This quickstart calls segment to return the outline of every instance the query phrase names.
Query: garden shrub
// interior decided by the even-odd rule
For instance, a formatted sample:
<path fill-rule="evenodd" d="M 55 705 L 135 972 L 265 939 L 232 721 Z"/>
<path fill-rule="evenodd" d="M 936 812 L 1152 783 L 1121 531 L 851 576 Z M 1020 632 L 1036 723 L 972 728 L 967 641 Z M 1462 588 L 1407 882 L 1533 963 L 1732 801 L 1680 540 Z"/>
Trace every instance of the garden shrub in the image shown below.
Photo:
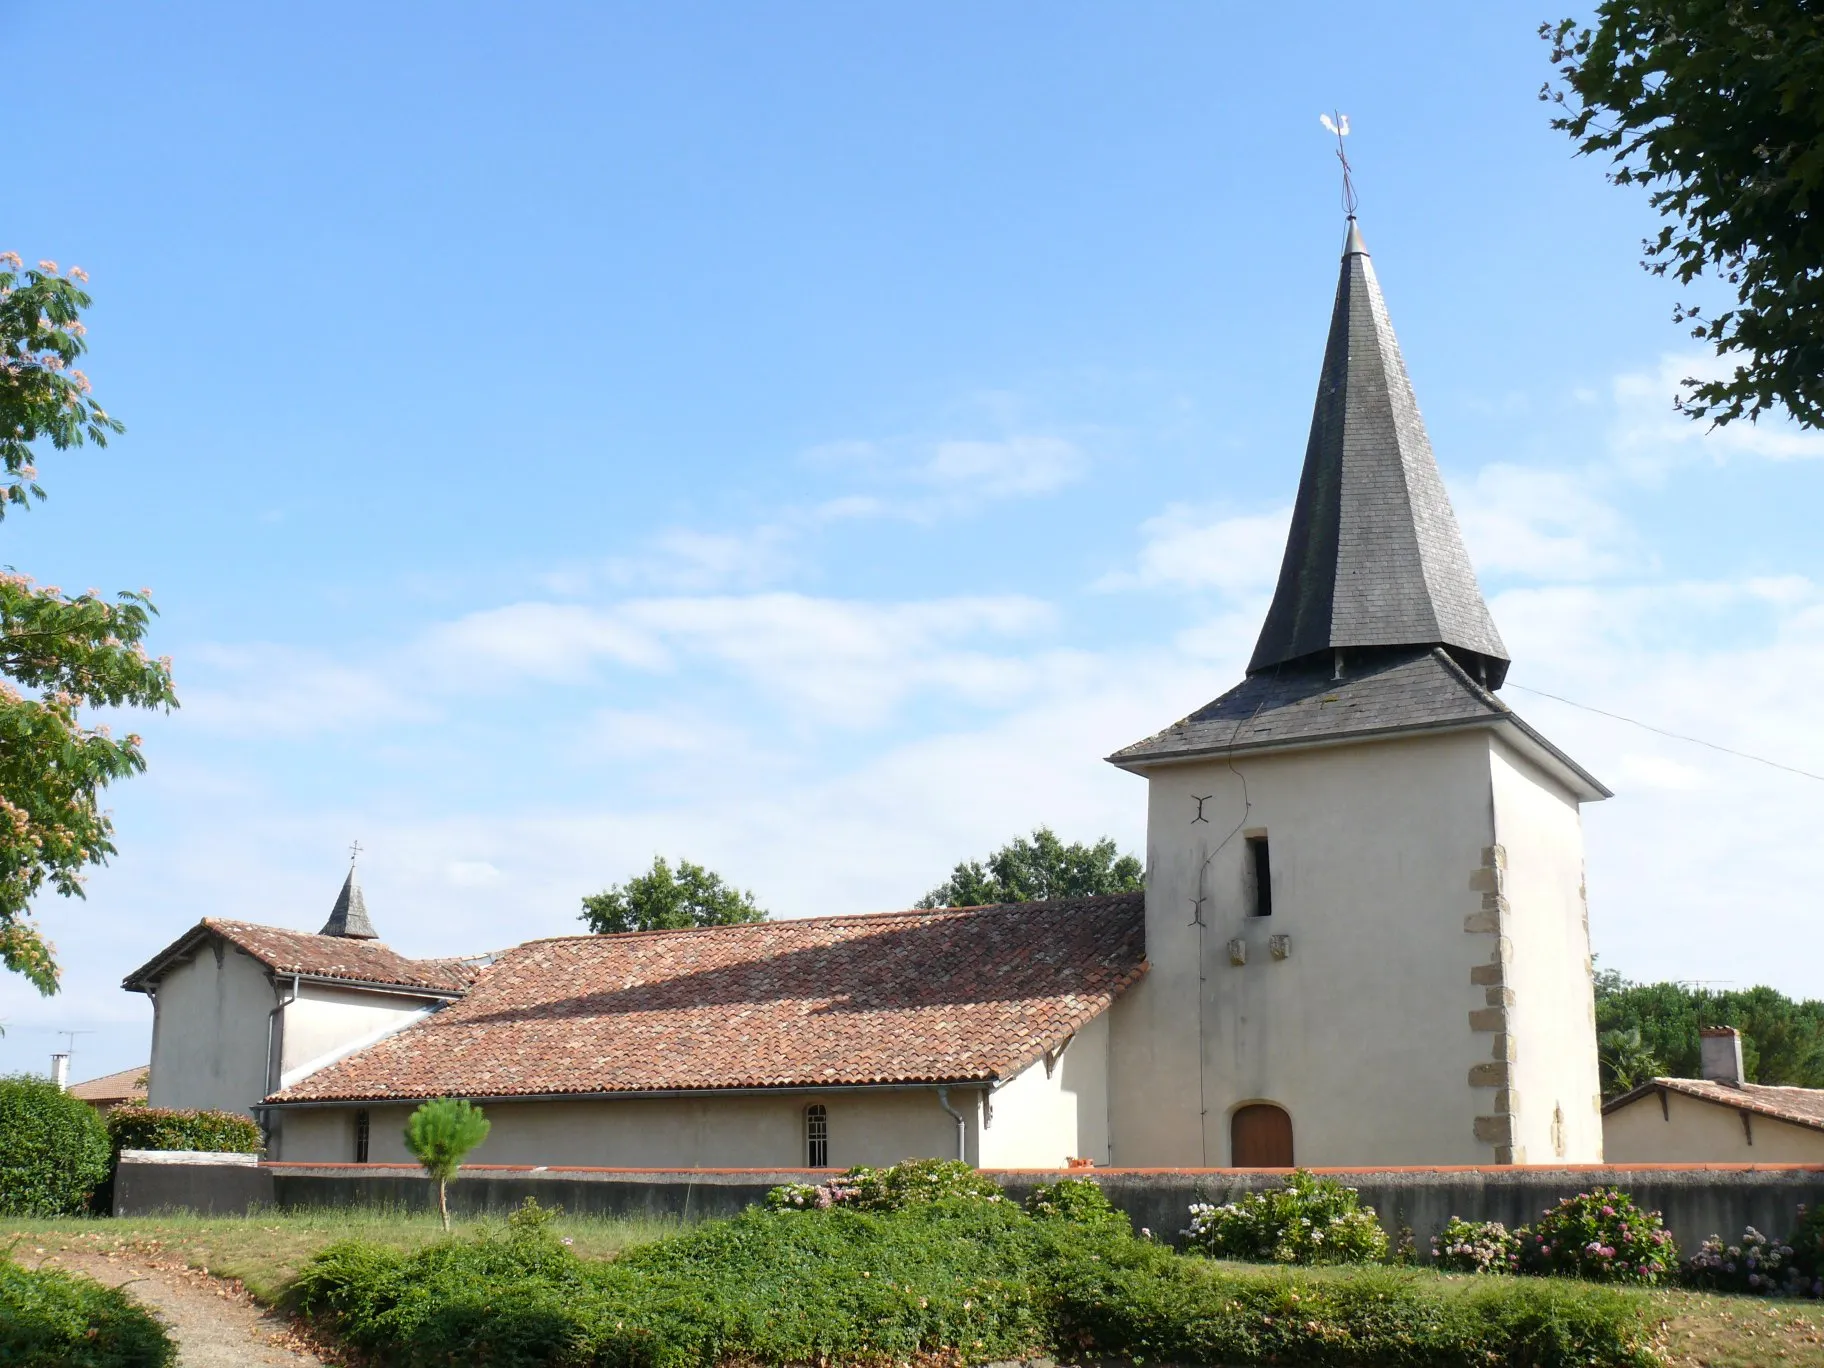
<path fill-rule="evenodd" d="M 1824 1297 L 1824 1205 L 1809 1207 L 1802 1205 L 1798 1209 L 1798 1222 L 1786 1243 L 1793 1248 L 1792 1262 L 1802 1276 L 1810 1281 L 1810 1295 Z"/>
<path fill-rule="evenodd" d="M 109 1173 L 110 1155 L 107 1131 L 95 1110 L 45 1078 L 23 1075 L 0 1078 L 0 1214 L 18 1216 L 52 1216 L 77 1213 Z"/>
<path fill-rule="evenodd" d="M 177 1361 L 175 1347 L 154 1317 L 126 1294 L 92 1280 L 57 1270 L 27 1270 L 0 1254 L 0 1362 L 12 1368 L 168 1368 Z"/>
<path fill-rule="evenodd" d="M 1752 1295 L 1811 1295 L 1810 1280 L 1795 1264 L 1793 1246 L 1766 1237 L 1754 1227 L 1746 1227 L 1739 1242 L 1727 1245 L 1715 1234 L 1703 1242 L 1698 1251 L 1685 1262 L 1682 1271 L 1683 1280 L 1690 1285 L 1720 1291 Z"/>
<path fill-rule="evenodd" d="M 881 1168 L 856 1166 L 822 1184 L 786 1184 L 771 1189 L 764 1203 L 774 1210 L 826 1209 L 836 1205 L 875 1211 L 899 1210 L 913 1204 L 954 1200 L 1000 1202 L 1007 1200 L 998 1185 L 967 1164 L 952 1160 L 914 1159 Z"/>
<path fill-rule="evenodd" d="M 1576 1276 L 1592 1281 L 1652 1284 L 1667 1280 L 1678 1268 L 1677 1249 L 1658 1212 L 1642 1212 L 1628 1194 L 1612 1187 L 1599 1187 L 1563 1200 L 1521 1233 L 1521 1269 L 1527 1272 Z"/>
<path fill-rule="evenodd" d="M 1500 1222 L 1471 1222 L 1453 1216 L 1440 1233 L 1431 1240 L 1433 1265 L 1440 1270 L 1475 1273 L 1516 1273 L 1520 1266 L 1520 1246 L 1526 1230 L 1510 1231 Z"/>
<path fill-rule="evenodd" d="M 1217 1257 L 1288 1264 L 1321 1264 L 1379 1262 L 1388 1256 L 1388 1239 L 1372 1208 L 1360 1205 L 1356 1190 L 1329 1178 L 1321 1178 L 1301 1170 L 1289 1175 L 1281 1188 L 1253 1193 L 1220 1206 L 1200 1202 L 1191 1206 L 1191 1226 L 1183 1232 L 1192 1248 Z"/>
<path fill-rule="evenodd" d="M 814 1209 L 786 1217 L 758 1210 L 629 1251 L 610 1263 L 578 1259 L 533 1222 L 403 1253 L 349 1241 L 323 1251 L 296 1280 L 297 1302 L 375 1360 L 405 1368 L 461 1363 L 493 1368 L 588 1364 L 626 1368 L 711 1368 L 719 1364 L 922 1361 L 962 1365 L 1039 1357 L 1343 1368 L 1423 1364 L 1427 1368 L 1488 1368 L 1491 1344 L 1509 1368 L 1645 1368 L 1656 1365 L 1641 1301 L 1619 1291 L 1558 1282 L 1503 1280 L 1467 1290 L 1394 1269 L 1356 1269 L 1321 1277 L 1288 1269 L 1251 1269 L 1184 1256 L 1101 1223 L 1034 1217 L 1012 1203 L 959 1199 L 911 1202 L 896 1210 Z"/>
<path fill-rule="evenodd" d="M 1111 1205 L 1099 1184 L 1093 1180 L 1065 1178 L 1050 1184 L 1041 1184 L 1034 1189 L 1024 1203 L 1027 1213 L 1041 1219 L 1062 1220 L 1094 1228 L 1103 1228 L 1124 1234 L 1131 1232 L 1131 1224 L 1126 1214 Z"/>
<path fill-rule="evenodd" d="M 259 1153 L 264 1146 L 259 1126 L 247 1116 L 223 1111 L 167 1109 L 142 1106 L 122 1106 L 107 1113 L 106 1127 L 116 1158 L 122 1150 L 189 1151 Z"/>

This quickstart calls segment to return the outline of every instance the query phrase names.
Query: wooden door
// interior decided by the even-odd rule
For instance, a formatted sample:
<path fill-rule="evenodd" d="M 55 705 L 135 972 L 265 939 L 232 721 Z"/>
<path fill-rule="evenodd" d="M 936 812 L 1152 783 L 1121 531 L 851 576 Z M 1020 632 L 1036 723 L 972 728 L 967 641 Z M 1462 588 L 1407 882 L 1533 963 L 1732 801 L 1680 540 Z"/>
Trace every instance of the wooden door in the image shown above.
<path fill-rule="evenodd" d="M 1251 1104 L 1237 1109 L 1231 1120 L 1231 1165 L 1240 1168 L 1290 1168 L 1294 1166 L 1293 1134 L 1289 1114 L 1280 1107 L 1269 1104 Z"/>

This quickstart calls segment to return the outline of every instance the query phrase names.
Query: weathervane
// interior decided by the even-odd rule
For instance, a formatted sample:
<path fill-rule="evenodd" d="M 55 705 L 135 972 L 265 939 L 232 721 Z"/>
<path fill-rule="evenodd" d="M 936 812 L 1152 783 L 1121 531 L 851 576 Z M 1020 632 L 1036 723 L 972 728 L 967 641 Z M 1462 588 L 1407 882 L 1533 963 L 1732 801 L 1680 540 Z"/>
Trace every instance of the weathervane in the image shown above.
<path fill-rule="evenodd" d="M 355 864 L 358 860 L 358 856 L 362 848 L 358 839 L 351 843 L 350 851 L 351 855 L 351 866 Z"/>
<path fill-rule="evenodd" d="M 1348 160 L 1343 140 L 1350 132 L 1349 118 L 1345 113 L 1320 114 L 1320 122 L 1326 131 L 1335 136 L 1337 143 L 1336 153 L 1343 172 L 1343 206 L 1349 219 L 1355 219 L 1358 200 L 1352 179 L 1352 169 Z"/>

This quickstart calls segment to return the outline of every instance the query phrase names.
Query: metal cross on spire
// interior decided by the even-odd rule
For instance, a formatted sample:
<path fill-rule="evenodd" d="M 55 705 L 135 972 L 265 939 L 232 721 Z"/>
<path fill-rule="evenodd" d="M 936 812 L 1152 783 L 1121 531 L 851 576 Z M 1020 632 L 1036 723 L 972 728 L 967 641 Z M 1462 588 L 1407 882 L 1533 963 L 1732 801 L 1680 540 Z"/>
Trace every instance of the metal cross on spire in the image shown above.
<path fill-rule="evenodd" d="M 358 855 L 362 848 L 358 839 L 351 843 L 350 851 L 351 853 L 351 866 L 358 862 Z"/>
<path fill-rule="evenodd" d="M 1352 180 L 1352 169 L 1347 157 L 1344 140 L 1350 132 L 1349 117 L 1337 111 L 1330 114 L 1320 114 L 1320 124 L 1337 139 L 1336 153 L 1343 173 L 1343 205 L 1348 218 L 1355 219 L 1358 199 Z"/>

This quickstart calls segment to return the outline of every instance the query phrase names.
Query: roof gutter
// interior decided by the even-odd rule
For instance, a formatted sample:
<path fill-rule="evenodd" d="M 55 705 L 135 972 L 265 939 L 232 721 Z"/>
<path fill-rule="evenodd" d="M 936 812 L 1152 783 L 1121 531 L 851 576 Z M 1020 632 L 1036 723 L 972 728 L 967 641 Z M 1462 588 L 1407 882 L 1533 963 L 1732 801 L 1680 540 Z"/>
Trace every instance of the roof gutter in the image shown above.
<path fill-rule="evenodd" d="M 1001 1080 L 995 1077 L 962 1080 L 828 1085 L 808 1084 L 787 1084 L 725 1088 L 709 1087 L 670 1089 L 582 1092 L 560 1092 L 478 1095 L 460 1094 L 476 1104 L 501 1105 L 519 1102 L 640 1100 L 644 1099 L 769 1096 L 810 1093 L 827 1094 L 946 1090 L 953 1087 L 989 1089 Z M 256 1109 L 265 1110 L 379 1106 L 390 1105 L 411 1106 L 447 1093 L 427 1092 L 406 1096 L 373 1096 L 281 1101 L 261 1100 Z"/>

